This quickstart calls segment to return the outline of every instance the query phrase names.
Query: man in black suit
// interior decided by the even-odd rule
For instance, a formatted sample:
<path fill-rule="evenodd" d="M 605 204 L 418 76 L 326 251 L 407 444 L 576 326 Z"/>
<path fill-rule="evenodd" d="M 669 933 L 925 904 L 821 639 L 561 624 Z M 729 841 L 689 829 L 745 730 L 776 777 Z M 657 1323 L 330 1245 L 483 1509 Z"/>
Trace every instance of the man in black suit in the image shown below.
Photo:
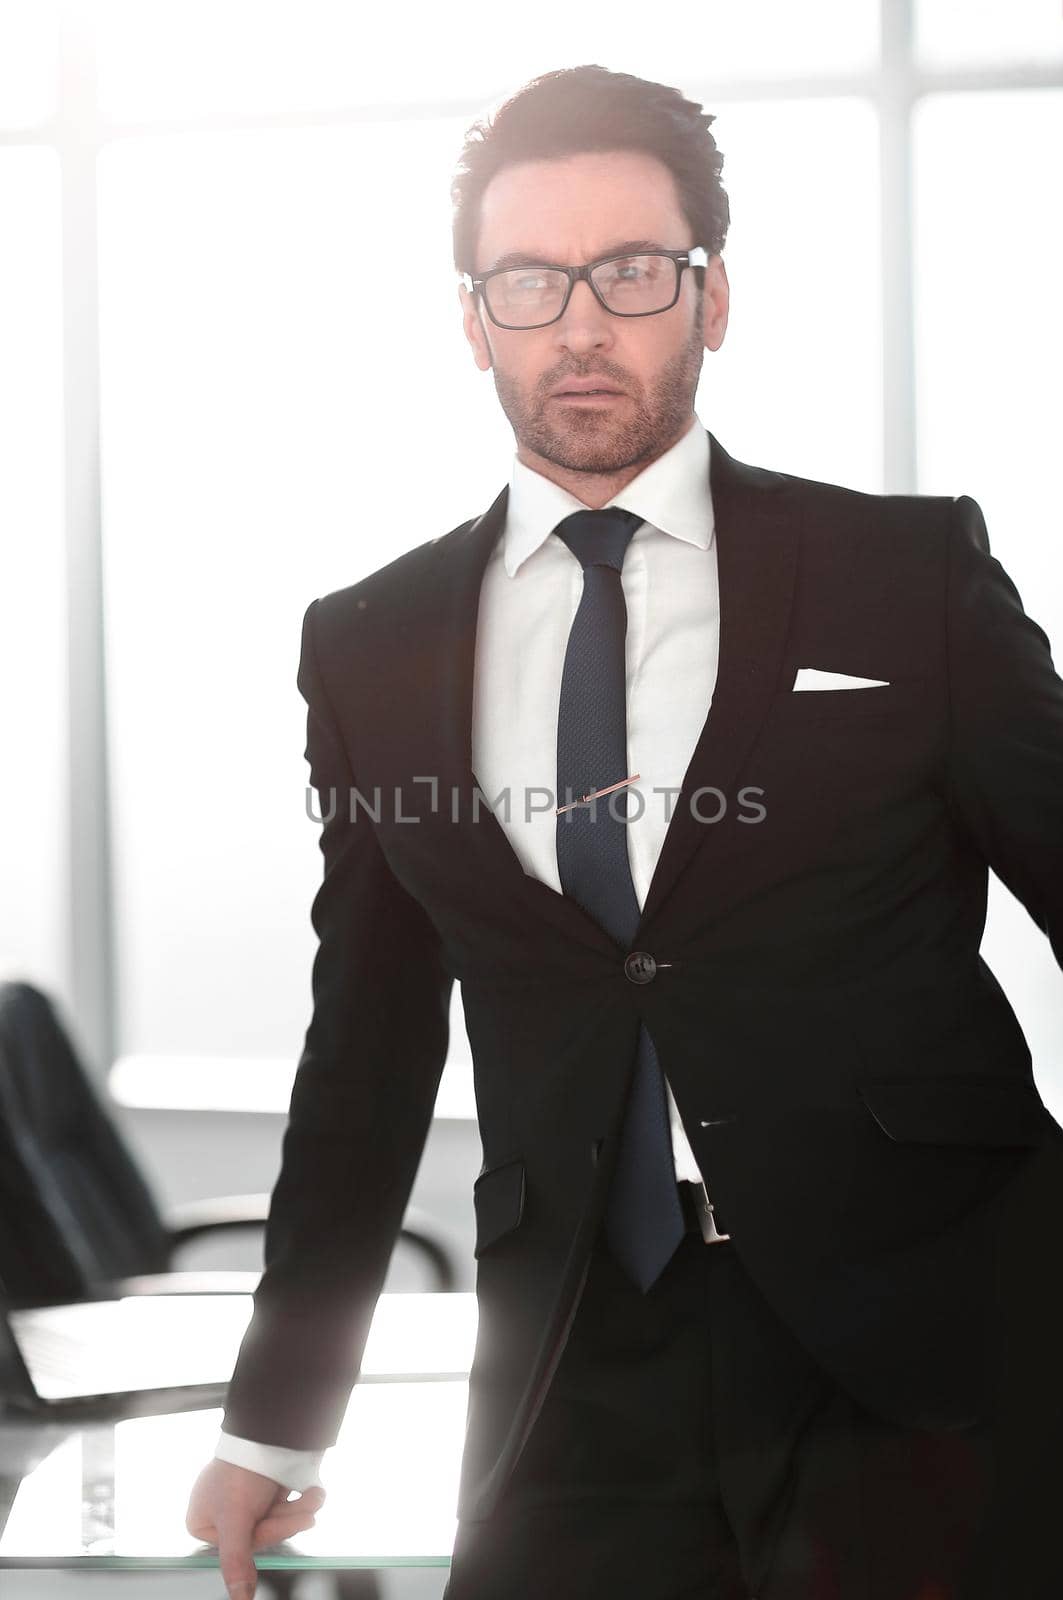
<path fill-rule="evenodd" d="M 307 755 L 324 816 L 312 1017 L 297 1075 L 255 1307 L 230 1388 L 218 1453 L 193 1490 L 188 1528 L 217 1543 L 231 1595 L 253 1592 L 252 1550 L 313 1520 L 321 1453 L 335 1440 L 431 1120 L 457 977 L 472 1045 L 484 1165 L 474 1187 L 479 1318 L 448 1600 L 627 1594 L 647 1600 L 923 1600 L 1056 1593 L 1063 1569 L 1025 1490 L 1052 1473 L 1061 1400 L 1050 1357 L 1058 1330 L 1038 1276 L 1052 1259 L 1063 1182 L 1059 1130 L 1039 1100 L 1019 1023 L 980 954 L 989 866 L 1017 893 L 1063 963 L 1063 685 L 969 498 L 872 496 L 740 464 L 693 416 L 703 352 L 723 342 L 729 301 L 722 251 L 729 215 L 710 118 L 674 90 L 590 66 L 536 79 L 468 139 L 455 189 L 455 248 L 468 344 L 493 381 L 518 443 L 512 479 L 487 512 L 306 609 L 298 679 L 308 706 Z"/>

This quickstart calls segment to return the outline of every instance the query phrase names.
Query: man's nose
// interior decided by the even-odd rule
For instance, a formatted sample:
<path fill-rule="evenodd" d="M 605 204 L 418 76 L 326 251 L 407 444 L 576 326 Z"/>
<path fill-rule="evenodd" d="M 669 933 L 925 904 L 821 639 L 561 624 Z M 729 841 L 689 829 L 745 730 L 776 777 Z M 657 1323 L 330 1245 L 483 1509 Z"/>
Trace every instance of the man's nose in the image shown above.
<path fill-rule="evenodd" d="M 575 285 L 564 313 L 555 326 L 555 340 L 558 346 L 576 352 L 611 345 L 613 341 L 612 316 L 598 301 L 588 283 L 581 279 Z"/>

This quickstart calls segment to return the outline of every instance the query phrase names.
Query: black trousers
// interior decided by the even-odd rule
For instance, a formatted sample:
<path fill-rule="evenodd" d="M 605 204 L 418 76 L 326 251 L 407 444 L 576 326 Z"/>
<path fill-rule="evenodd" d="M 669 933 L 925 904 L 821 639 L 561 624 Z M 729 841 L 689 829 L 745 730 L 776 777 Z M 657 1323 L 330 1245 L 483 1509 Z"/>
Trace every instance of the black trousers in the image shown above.
<path fill-rule="evenodd" d="M 839 1389 L 794 1340 L 752 1283 L 730 1243 L 708 1244 L 689 1231 L 665 1271 L 645 1296 L 627 1280 L 599 1234 L 574 1324 L 543 1406 L 491 1519 L 459 1523 L 444 1600 L 604 1600 L 610 1596 L 647 1600 L 958 1600 L 993 1479 L 988 1435 L 979 1430 L 941 1435 L 899 1428 L 870 1414 Z"/>

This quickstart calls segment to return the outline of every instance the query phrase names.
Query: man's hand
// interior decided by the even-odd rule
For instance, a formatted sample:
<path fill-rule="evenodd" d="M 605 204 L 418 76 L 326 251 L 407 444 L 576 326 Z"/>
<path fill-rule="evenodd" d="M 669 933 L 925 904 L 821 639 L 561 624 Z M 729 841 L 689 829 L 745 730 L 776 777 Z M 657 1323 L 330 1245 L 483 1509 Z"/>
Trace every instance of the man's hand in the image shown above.
<path fill-rule="evenodd" d="M 195 1538 L 218 1546 L 221 1572 L 230 1600 L 252 1600 L 257 1585 L 257 1571 L 251 1554 L 256 1551 L 314 1526 L 315 1516 L 325 1498 L 325 1489 L 313 1485 L 290 1503 L 287 1498 L 291 1491 L 271 1478 L 215 1458 L 201 1471 L 193 1486 L 186 1515 L 186 1528 Z"/>

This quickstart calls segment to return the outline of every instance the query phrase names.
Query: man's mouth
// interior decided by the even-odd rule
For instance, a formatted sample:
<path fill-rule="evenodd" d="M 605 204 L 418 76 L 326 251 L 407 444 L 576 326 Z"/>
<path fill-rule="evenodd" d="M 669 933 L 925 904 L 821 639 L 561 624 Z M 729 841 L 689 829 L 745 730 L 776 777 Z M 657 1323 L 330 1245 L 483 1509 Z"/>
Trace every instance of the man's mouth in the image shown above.
<path fill-rule="evenodd" d="M 583 379 L 574 378 L 563 382 L 552 394 L 550 398 L 592 397 L 617 396 L 622 393 L 613 386 L 596 382 L 593 378 Z"/>
<path fill-rule="evenodd" d="M 565 390 L 555 391 L 551 398 L 556 400 L 573 401 L 594 401 L 598 402 L 622 398 L 621 392 L 611 389 L 595 388 L 591 389 Z"/>

